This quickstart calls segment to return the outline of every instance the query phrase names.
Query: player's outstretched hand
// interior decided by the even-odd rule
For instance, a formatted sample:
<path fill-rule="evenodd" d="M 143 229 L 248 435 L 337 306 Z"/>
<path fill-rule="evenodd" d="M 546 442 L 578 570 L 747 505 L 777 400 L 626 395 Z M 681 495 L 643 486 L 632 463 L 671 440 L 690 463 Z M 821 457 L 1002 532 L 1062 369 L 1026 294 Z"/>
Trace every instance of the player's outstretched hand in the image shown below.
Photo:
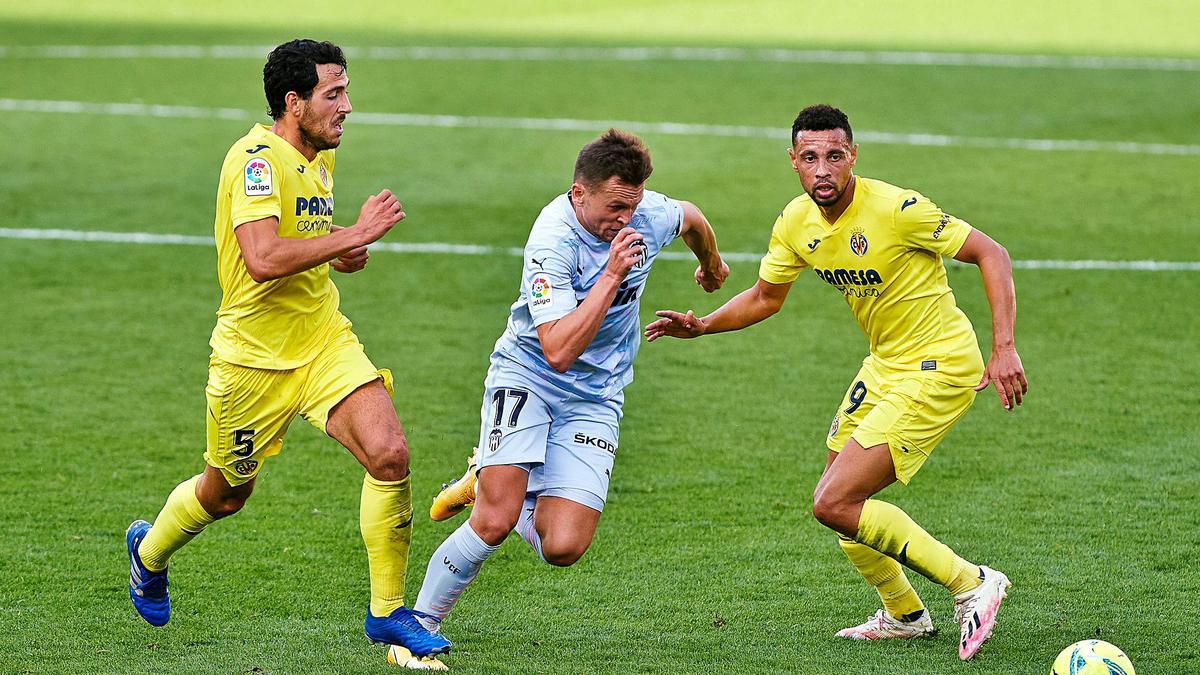
<path fill-rule="evenodd" d="M 394 194 L 389 189 L 384 189 L 379 193 L 368 198 L 360 210 L 360 214 L 355 226 L 362 239 L 362 244 L 369 244 L 382 238 L 394 225 L 405 217 L 402 205 Z"/>
<path fill-rule="evenodd" d="M 990 384 L 994 384 L 1002 406 L 1007 410 L 1011 410 L 1022 404 L 1023 396 L 1027 394 L 1028 386 L 1023 367 L 1015 348 L 1004 348 L 998 350 L 994 350 L 985 368 L 985 372 L 979 385 L 975 387 L 975 391 L 982 391 Z"/>
<path fill-rule="evenodd" d="M 722 259 L 718 268 L 713 270 L 706 270 L 703 265 L 697 267 L 694 277 L 696 282 L 705 291 L 710 293 L 720 289 L 727 278 L 729 274 L 729 267 Z"/>
<path fill-rule="evenodd" d="M 684 339 L 699 337 L 705 333 L 707 326 L 690 310 L 685 314 L 668 310 L 660 310 L 655 313 L 661 318 L 647 325 L 644 333 L 648 342 L 652 342 L 661 337 L 666 336 Z"/>
<path fill-rule="evenodd" d="M 626 227 L 617 233 L 611 243 L 607 271 L 623 280 L 630 270 L 644 259 L 645 251 L 645 245 L 642 235 L 632 228 Z"/>
<path fill-rule="evenodd" d="M 350 250 L 345 254 L 336 259 L 332 260 L 330 264 L 336 271 L 344 273 L 351 273 L 356 272 L 364 268 L 367 264 L 369 256 L 369 251 L 365 245 Z"/>

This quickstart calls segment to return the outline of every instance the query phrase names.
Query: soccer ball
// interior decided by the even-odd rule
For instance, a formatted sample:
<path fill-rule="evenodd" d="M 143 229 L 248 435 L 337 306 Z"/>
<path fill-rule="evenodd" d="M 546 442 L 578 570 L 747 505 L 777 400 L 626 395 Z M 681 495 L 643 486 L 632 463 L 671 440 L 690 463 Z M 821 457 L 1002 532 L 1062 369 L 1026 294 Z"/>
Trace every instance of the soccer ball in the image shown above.
<path fill-rule="evenodd" d="M 1135 670 L 1129 658 L 1117 647 L 1107 642 L 1092 639 L 1077 642 L 1064 649 L 1055 660 L 1050 675 L 1135 675 Z"/>

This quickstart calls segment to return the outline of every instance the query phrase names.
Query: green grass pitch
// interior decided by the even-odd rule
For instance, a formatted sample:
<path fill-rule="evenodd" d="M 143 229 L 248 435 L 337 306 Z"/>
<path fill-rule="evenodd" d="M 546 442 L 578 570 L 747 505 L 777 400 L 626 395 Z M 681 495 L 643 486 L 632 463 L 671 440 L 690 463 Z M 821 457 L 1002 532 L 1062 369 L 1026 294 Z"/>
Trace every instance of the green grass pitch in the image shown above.
<path fill-rule="evenodd" d="M 883 493 L 965 557 L 1003 569 L 1015 582 L 995 636 L 972 663 L 958 662 L 950 598 L 923 578 L 913 581 L 944 632 L 918 644 L 859 644 L 833 640 L 832 632 L 874 613 L 878 601 L 810 513 L 811 492 L 824 462 L 824 431 L 867 346 L 839 297 L 805 276 L 779 317 L 736 335 L 644 345 L 630 390 L 609 503 L 592 550 L 572 569 L 547 568 L 515 537 L 491 560 L 444 628 L 457 647 L 446 661 L 459 673 L 1046 673 L 1060 648 L 1096 636 L 1123 647 L 1142 673 L 1200 673 L 1195 627 L 1200 619 L 1200 433 L 1198 271 L 1018 269 L 1018 345 L 1032 388 L 1025 407 L 1007 414 L 987 391 L 911 484 Z M 370 673 L 390 668 L 361 635 L 368 577 L 356 517 L 362 469 L 338 446 L 298 420 L 242 514 L 213 526 L 172 561 L 174 615 L 168 628 L 150 629 L 129 607 L 122 533 L 132 518 L 153 518 L 173 486 L 202 467 L 207 342 L 218 301 L 213 248 L 0 238 L 5 285 L 0 372 L 0 672 Z M 738 125 L 779 128 L 777 139 L 645 133 L 657 167 L 649 186 L 702 207 L 727 252 L 762 252 L 775 214 L 800 189 L 786 162 L 786 128 L 800 106 L 821 100 L 843 106 L 858 130 L 974 137 L 1156 143 L 1192 147 L 1191 154 L 861 145 L 859 173 L 917 189 L 1004 243 L 1016 260 L 1199 260 L 1200 71 L 817 64 L 748 61 L 350 60 L 356 113 L 401 113 Z M 768 0 L 743 5 L 612 2 L 606 10 L 528 0 L 510 3 L 347 4 L 344 17 L 306 0 L 270 21 L 267 7 L 240 3 L 0 3 L 0 100 L 163 104 L 247 110 L 244 120 L 1 111 L 0 227 L 211 235 L 215 179 L 223 153 L 261 111 L 261 58 L 45 58 L 15 48 L 33 45 L 271 45 L 302 34 L 353 46 L 729 46 L 1200 57 L 1195 4 L 1129 2 L 1102 12 L 1087 3 L 843 3 L 836 7 Z M 396 404 L 413 448 L 415 526 L 408 594 L 414 596 L 431 552 L 456 525 L 420 518 L 441 482 L 459 474 L 475 434 L 486 359 L 516 292 L 519 258 L 378 252 L 365 272 L 338 280 L 344 307 L 374 361 L 397 374 Z M 384 241 L 521 246 L 537 210 L 567 185 L 576 150 L 601 130 L 439 128 L 358 123 L 351 115 L 337 165 L 338 221 L 349 224 L 366 195 L 391 186 L 410 214 Z M 736 262 L 727 288 L 707 297 L 690 281 L 693 264 L 661 260 L 641 307 L 709 310 L 755 280 L 756 263 Z M 975 268 L 952 267 L 950 284 L 988 346 L 988 305 Z"/>

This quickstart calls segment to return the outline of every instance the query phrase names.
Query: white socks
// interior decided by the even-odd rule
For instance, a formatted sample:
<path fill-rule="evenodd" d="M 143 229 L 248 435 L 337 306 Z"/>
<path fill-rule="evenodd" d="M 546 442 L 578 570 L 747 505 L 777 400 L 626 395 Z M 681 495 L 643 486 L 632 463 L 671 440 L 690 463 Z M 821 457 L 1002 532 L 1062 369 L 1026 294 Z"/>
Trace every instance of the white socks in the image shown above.
<path fill-rule="evenodd" d="M 475 532 L 467 521 L 449 536 L 434 553 L 429 563 L 414 609 L 429 614 L 438 623 L 448 615 L 467 586 L 472 582 L 484 563 L 499 547 L 486 544 Z M 422 623 L 428 630 L 435 630 L 437 626 L 430 621 L 422 619 Z"/>

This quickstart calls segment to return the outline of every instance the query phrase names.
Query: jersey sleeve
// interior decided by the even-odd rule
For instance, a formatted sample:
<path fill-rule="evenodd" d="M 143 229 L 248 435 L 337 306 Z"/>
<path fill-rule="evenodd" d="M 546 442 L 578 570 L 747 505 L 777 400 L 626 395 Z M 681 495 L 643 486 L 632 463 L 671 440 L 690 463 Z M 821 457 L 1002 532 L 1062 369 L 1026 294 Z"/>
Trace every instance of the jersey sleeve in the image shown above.
<path fill-rule="evenodd" d="M 684 214 L 682 204 L 677 200 L 664 196 L 665 212 L 664 232 L 661 236 L 661 247 L 665 248 L 681 234 Z"/>
<path fill-rule="evenodd" d="M 930 251 L 945 256 L 952 257 L 958 253 L 972 230 L 971 226 L 965 221 L 945 213 L 934 203 L 919 193 L 907 191 L 901 194 L 896 205 L 895 224 L 900 240 L 910 248 Z"/>
<path fill-rule="evenodd" d="M 576 265 L 569 255 L 572 249 L 562 246 L 535 245 L 531 244 L 525 249 L 525 259 L 522 277 L 522 292 L 527 301 L 534 327 L 559 319 L 573 311 L 577 305 L 572 280 Z"/>
<path fill-rule="evenodd" d="M 768 251 L 761 261 L 759 275 L 761 279 L 773 284 L 783 284 L 793 282 L 807 265 L 791 245 L 787 233 L 785 214 L 781 213 L 772 230 Z"/>
<path fill-rule="evenodd" d="M 248 156 L 244 164 L 235 164 L 229 168 L 238 175 L 225 178 L 231 181 L 231 214 L 232 225 L 235 229 L 242 224 L 273 216 L 279 218 L 282 214 L 280 179 L 275 170 L 281 165 L 268 151 Z"/>

